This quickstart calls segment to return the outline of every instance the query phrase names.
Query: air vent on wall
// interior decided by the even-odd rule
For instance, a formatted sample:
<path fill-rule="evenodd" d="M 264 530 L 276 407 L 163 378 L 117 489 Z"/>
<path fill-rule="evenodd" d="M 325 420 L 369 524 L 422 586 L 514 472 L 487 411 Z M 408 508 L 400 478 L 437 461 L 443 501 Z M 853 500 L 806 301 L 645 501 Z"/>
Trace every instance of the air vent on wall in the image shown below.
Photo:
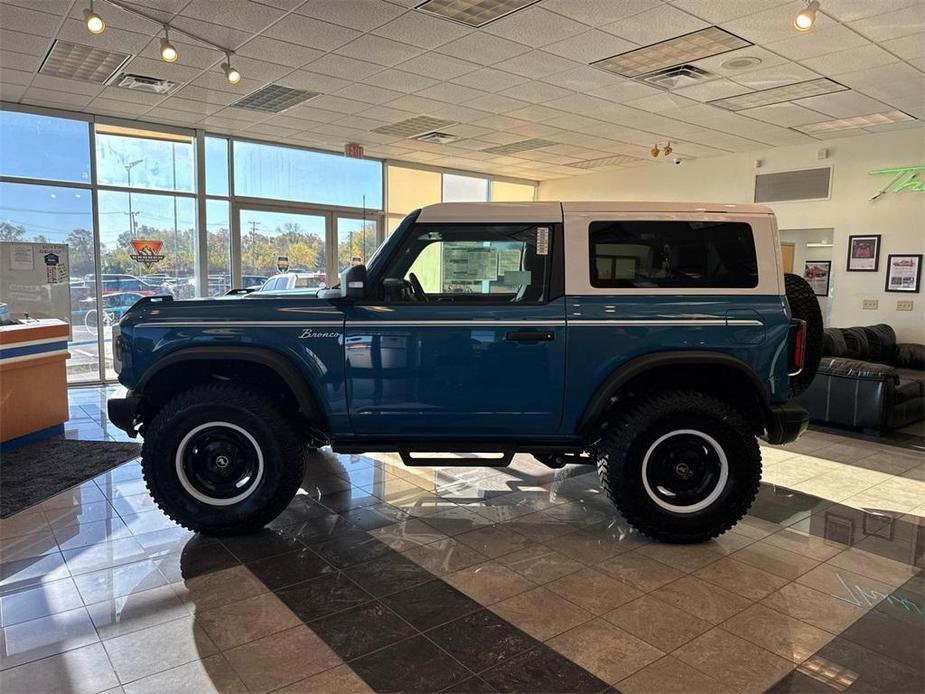
<path fill-rule="evenodd" d="M 319 96 L 320 93 L 271 84 L 252 93 L 230 104 L 231 107 L 264 112 L 279 113 L 309 99 Z"/>
<path fill-rule="evenodd" d="M 764 106 L 847 90 L 849 88 L 825 77 L 743 94 L 707 102 L 712 105 L 734 111 Z"/>
<path fill-rule="evenodd" d="M 417 5 L 417 9 L 424 12 L 465 24 L 472 27 L 479 27 L 538 2 L 540 0 L 429 0 Z"/>
<path fill-rule="evenodd" d="M 641 159 L 627 155 L 614 155 L 612 156 L 589 160 L 573 162 L 565 165 L 571 167 L 585 169 L 600 168 L 609 167 L 641 162 Z"/>
<path fill-rule="evenodd" d="M 452 134 L 434 131 L 410 138 L 418 141 L 436 144 L 448 144 L 459 140 L 461 137 Z"/>
<path fill-rule="evenodd" d="M 112 52 L 88 46 L 60 40 L 56 40 L 49 51 L 39 69 L 40 73 L 56 77 L 102 84 L 106 83 L 132 56 L 125 53 Z"/>
<path fill-rule="evenodd" d="M 647 74 L 638 79 L 669 90 L 678 89 L 696 84 L 712 78 L 713 74 L 695 66 L 684 64 Z"/>
<path fill-rule="evenodd" d="M 826 167 L 812 169 L 762 174 L 755 175 L 755 184 L 754 201 L 758 203 L 822 199 L 829 198 L 831 177 L 831 168 Z"/>
<path fill-rule="evenodd" d="M 446 126 L 451 125 L 455 122 L 427 116 L 418 116 L 412 118 L 373 129 L 372 132 L 381 134 L 408 137 L 412 137 L 433 131 Z"/>
<path fill-rule="evenodd" d="M 543 139 L 535 138 L 529 139 L 492 147 L 481 150 L 486 153 L 503 155 L 510 154 L 552 146 L 559 143 Z"/>
<path fill-rule="evenodd" d="M 670 67 L 684 64 L 752 45 L 751 43 L 714 25 L 694 32 L 620 54 L 592 63 L 593 66 L 625 77 L 636 78 L 649 73 Z"/>
<path fill-rule="evenodd" d="M 166 95 L 177 86 L 177 83 L 168 80 L 124 73 L 116 78 L 113 82 L 112 86 L 162 95 Z"/>

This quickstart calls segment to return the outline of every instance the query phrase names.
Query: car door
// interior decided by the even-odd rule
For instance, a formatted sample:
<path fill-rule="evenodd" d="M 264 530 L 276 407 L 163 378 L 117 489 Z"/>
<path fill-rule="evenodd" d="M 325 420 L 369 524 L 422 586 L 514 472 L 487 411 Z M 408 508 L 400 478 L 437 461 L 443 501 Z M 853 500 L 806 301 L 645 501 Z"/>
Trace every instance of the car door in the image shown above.
<path fill-rule="evenodd" d="M 496 439 L 515 434 L 555 435 L 562 415 L 565 355 L 565 300 L 561 286 L 561 228 L 559 224 L 418 223 L 406 232 L 405 238 L 386 263 L 385 270 L 372 279 L 371 298 L 346 307 L 345 354 L 348 405 L 352 428 L 358 435 L 409 435 Z"/>

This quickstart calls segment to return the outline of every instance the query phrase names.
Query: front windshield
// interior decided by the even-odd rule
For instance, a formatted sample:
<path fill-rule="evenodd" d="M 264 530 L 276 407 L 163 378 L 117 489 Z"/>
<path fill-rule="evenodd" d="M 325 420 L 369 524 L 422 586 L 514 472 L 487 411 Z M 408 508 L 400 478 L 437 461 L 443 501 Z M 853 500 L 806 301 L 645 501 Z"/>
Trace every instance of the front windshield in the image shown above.
<path fill-rule="evenodd" d="M 393 248 L 397 245 L 407 229 L 412 225 L 420 213 L 420 208 L 408 214 L 395 229 L 373 253 L 370 257 L 367 263 L 368 274 L 373 275 L 378 271 L 383 260 L 389 256 Z"/>

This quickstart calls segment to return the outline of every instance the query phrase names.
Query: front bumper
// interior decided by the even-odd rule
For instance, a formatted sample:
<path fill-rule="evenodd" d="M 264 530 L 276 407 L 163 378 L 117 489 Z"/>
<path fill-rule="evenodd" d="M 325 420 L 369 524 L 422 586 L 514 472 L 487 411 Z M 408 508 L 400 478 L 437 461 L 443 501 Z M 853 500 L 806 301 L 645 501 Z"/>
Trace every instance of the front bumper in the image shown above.
<path fill-rule="evenodd" d="M 115 426 L 124 431 L 130 436 L 134 438 L 137 434 L 135 427 L 135 420 L 138 408 L 141 401 L 140 397 L 132 396 L 129 391 L 124 398 L 112 398 L 108 400 L 107 405 L 108 418 Z"/>
<path fill-rule="evenodd" d="M 794 441 L 807 429 L 809 421 L 809 413 L 801 406 L 793 402 L 787 402 L 782 404 L 775 404 L 770 406 L 766 413 L 766 434 L 763 438 L 770 444 L 782 444 Z"/>

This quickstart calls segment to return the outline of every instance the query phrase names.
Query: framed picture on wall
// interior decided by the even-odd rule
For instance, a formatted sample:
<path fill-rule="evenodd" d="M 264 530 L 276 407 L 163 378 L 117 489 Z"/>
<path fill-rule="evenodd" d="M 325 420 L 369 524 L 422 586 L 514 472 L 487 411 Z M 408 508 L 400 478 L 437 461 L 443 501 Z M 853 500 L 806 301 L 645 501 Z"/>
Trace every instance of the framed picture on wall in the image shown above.
<path fill-rule="evenodd" d="M 890 254 L 888 258 L 885 292 L 902 292 L 919 293 L 923 254 Z"/>
<path fill-rule="evenodd" d="M 874 272 L 879 270 L 880 235 L 849 235 L 847 271 Z"/>
<path fill-rule="evenodd" d="M 804 278 L 811 286 L 816 296 L 828 296 L 831 270 L 831 261 L 823 261 L 825 260 L 813 261 L 808 260 L 804 262 Z"/>

